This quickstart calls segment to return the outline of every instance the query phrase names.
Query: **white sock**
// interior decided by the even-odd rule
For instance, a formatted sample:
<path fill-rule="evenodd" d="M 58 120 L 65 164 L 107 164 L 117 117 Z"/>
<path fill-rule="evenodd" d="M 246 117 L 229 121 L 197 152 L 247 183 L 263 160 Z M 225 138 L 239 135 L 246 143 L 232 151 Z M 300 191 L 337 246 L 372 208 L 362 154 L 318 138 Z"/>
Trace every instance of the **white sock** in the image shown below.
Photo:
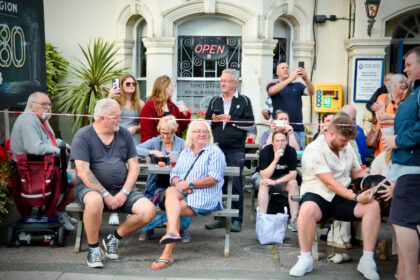
<path fill-rule="evenodd" d="M 312 258 L 310 250 L 309 252 L 302 252 L 301 250 L 301 257 L 304 258 Z"/>
<path fill-rule="evenodd" d="M 374 257 L 374 252 L 368 251 L 363 250 L 363 256 L 361 256 L 369 259 L 372 259 L 373 261 Z"/>

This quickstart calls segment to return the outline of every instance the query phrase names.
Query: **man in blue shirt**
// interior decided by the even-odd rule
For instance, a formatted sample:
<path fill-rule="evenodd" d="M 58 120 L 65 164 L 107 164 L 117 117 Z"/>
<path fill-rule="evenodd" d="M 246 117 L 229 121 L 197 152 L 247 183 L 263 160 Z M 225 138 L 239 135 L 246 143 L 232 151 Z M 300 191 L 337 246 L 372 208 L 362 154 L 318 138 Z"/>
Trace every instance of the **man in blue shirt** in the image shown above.
<path fill-rule="evenodd" d="M 361 159 L 362 165 L 365 165 L 365 159 L 367 146 L 366 148 L 366 138 L 362 128 L 360 126 L 356 126 L 357 134 L 358 132 L 356 139 L 355 139 Z M 344 112 L 350 115 L 353 121 L 353 124 L 357 125 L 356 124 L 357 111 L 355 107 L 347 104 L 342 107 L 341 112 Z"/>
<path fill-rule="evenodd" d="M 303 124 L 296 125 L 292 123 L 302 123 L 303 118 L 302 113 L 302 101 L 301 96 L 308 94 L 311 96 L 314 94 L 314 87 L 307 75 L 305 68 L 299 67 L 290 74 L 290 69 L 287 63 L 283 62 L 277 66 L 276 73 L 279 79 L 270 81 L 267 83 L 266 90 L 272 100 L 273 112 L 275 112 L 279 109 L 286 111 L 289 115 L 293 128 L 299 135 L 301 142 L 304 147 L 305 139 L 305 133 Z M 299 82 L 294 82 L 297 77 L 301 77 L 305 83 L 305 85 Z"/>

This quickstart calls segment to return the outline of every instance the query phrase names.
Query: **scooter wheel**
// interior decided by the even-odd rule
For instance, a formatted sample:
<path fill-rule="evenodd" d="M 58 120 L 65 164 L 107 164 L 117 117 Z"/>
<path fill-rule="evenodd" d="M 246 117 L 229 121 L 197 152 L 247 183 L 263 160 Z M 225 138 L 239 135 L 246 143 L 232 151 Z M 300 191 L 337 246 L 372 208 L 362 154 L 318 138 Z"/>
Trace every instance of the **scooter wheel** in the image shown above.
<path fill-rule="evenodd" d="M 60 226 L 58 229 L 57 237 L 58 239 L 58 246 L 62 247 L 63 245 L 64 247 L 64 235 L 65 231 L 63 226 Z"/>

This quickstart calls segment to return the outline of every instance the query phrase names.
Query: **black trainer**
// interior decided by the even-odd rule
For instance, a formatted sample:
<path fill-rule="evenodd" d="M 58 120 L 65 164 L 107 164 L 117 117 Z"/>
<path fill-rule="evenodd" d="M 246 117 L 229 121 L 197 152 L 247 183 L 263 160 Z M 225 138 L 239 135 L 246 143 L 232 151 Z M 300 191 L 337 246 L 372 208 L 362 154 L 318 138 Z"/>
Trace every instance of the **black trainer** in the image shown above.
<path fill-rule="evenodd" d="M 119 241 L 113 234 L 109 234 L 106 238 L 103 239 L 103 245 L 105 249 L 105 255 L 108 259 L 112 260 L 116 260 L 119 259 L 118 251 L 118 247 Z"/>
<path fill-rule="evenodd" d="M 89 251 L 86 260 L 89 267 L 96 268 L 103 268 L 103 262 L 102 262 L 104 254 L 103 250 L 99 247 L 94 247 L 96 248 L 89 248 Z"/>

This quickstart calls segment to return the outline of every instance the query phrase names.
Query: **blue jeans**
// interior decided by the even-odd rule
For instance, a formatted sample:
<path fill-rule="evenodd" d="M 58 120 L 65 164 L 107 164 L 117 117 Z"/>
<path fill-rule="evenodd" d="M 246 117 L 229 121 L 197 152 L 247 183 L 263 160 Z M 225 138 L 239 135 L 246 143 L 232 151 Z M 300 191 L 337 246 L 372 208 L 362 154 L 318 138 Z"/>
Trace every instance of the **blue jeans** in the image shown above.
<path fill-rule="evenodd" d="M 305 141 L 305 132 L 303 131 L 296 131 L 299 137 L 302 148 L 302 150 L 304 150 L 306 146 Z"/>
<path fill-rule="evenodd" d="M 244 166 L 245 156 L 245 152 L 231 152 L 229 153 L 224 153 L 226 160 L 227 166 L 235 166 L 239 167 L 240 171 L 240 176 L 233 177 L 232 184 L 232 194 L 239 194 L 239 201 L 232 201 L 232 209 L 239 209 L 239 217 L 232 218 L 232 220 L 237 220 L 242 223 L 243 217 L 243 195 L 242 174 Z M 223 193 L 227 195 L 227 179 L 225 179 L 225 183 L 223 187 Z"/>

